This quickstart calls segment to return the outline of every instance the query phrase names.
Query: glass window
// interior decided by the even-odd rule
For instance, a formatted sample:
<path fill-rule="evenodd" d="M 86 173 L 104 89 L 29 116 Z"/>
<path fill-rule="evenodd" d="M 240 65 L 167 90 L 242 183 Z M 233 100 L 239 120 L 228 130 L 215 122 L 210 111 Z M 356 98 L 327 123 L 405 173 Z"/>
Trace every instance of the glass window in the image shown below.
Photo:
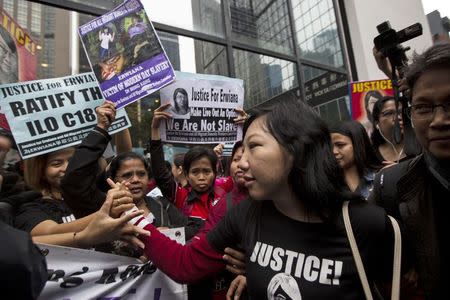
<path fill-rule="evenodd" d="M 340 44 L 332 0 L 320 0 L 316 1 L 300 0 L 291 0 L 295 22 L 295 27 L 300 54 L 303 58 L 308 59 L 332 66 L 337 67 L 343 67 L 342 49 Z"/>
<path fill-rule="evenodd" d="M 220 37 L 224 37 L 224 28 L 223 24 L 221 0 L 153 0 L 149 1 L 145 0 L 140 0 L 146 9 L 150 20 L 163 24 L 185 29 L 204 33 Z M 69 2 L 80 4 L 101 10 L 108 11 L 121 4 L 124 0 L 96 0 L 88 3 L 84 0 L 66 0 L 65 6 Z"/>
<path fill-rule="evenodd" d="M 232 32 L 232 37 L 238 41 L 247 44 L 286 54 L 293 54 L 293 49 L 292 34 L 290 26 L 288 8 L 286 0 L 262 1 L 240 0 L 230 0 L 230 5 Z"/>
<path fill-rule="evenodd" d="M 233 54 L 236 73 L 236 77 L 244 80 L 245 86 L 245 97 L 244 108 L 250 108 L 284 92 L 297 87 L 298 83 L 295 70 L 296 64 L 292 62 L 279 59 L 246 51 L 234 49 Z"/>

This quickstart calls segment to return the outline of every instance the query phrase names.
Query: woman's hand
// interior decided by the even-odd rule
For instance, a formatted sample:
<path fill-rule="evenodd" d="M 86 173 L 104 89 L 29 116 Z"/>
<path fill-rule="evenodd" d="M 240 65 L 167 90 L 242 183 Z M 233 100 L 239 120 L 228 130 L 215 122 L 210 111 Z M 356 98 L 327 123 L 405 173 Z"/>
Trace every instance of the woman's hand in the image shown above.
<path fill-rule="evenodd" d="M 234 109 L 237 114 L 237 117 L 232 120 L 236 123 L 234 124 L 243 124 L 247 119 L 249 115 L 241 108 L 236 108 Z"/>
<path fill-rule="evenodd" d="M 143 235 L 149 236 L 150 232 L 133 225 L 128 224 L 127 222 L 134 218 L 143 214 L 144 213 L 141 209 L 128 214 L 124 214 L 120 217 L 115 219 L 109 215 L 113 201 L 112 198 L 107 198 L 102 206 L 95 216 L 85 229 L 74 236 L 79 246 L 86 247 L 120 239 L 126 241 L 139 247 L 144 248 L 144 244 L 136 236 Z"/>
<path fill-rule="evenodd" d="M 227 264 L 226 266 L 226 270 L 236 275 L 240 275 L 245 274 L 246 270 L 245 269 L 246 265 L 245 260 L 245 255 L 244 253 L 229 247 L 228 247 L 224 249 L 225 254 L 223 258 Z"/>
<path fill-rule="evenodd" d="M 122 187 L 116 187 L 109 190 L 106 197 L 107 199 L 110 198 L 112 199 L 112 205 L 110 213 L 111 217 L 116 218 L 120 217 L 124 212 L 129 210 L 133 208 L 134 204 L 131 192 L 127 189 L 123 189 Z"/>
<path fill-rule="evenodd" d="M 238 275 L 231 283 L 227 293 L 226 298 L 228 300 L 236 300 L 240 299 L 240 297 L 245 289 L 247 284 L 246 281 L 246 277 L 242 275 Z"/>
<path fill-rule="evenodd" d="M 161 121 L 164 120 L 168 120 L 173 116 L 169 113 L 164 111 L 167 109 L 172 105 L 169 103 L 166 104 L 162 105 L 156 109 L 155 108 L 151 127 L 153 129 L 159 129 Z"/>
<path fill-rule="evenodd" d="M 109 130 L 108 129 L 113 122 L 114 122 L 116 114 L 115 104 L 113 102 L 106 100 L 103 104 L 99 106 L 95 109 L 97 117 L 97 126 L 105 130 Z"/>
<path fill-rule="evenodd" d="M 213 150 L 216 155 L 219 159 L 222 157 L 224 148 L 224 144 L 220 143 L 221 144 L 216 145 Z"/>

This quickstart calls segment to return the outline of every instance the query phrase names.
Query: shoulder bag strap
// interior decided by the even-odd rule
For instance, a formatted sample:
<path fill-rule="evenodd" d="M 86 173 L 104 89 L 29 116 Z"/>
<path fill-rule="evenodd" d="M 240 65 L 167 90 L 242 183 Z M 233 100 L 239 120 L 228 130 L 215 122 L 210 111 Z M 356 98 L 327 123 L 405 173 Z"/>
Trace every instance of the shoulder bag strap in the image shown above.
<path fill-rule="evenodd" d="M 349 202 L 345 201 L 342 207 L 344 222 L 346 231 L 350 244 L 352 252 L 365 295 L 367 300 L 372 300 L 373 298 L 364 268 L 360 255 L 353 232 L 350 220 L 349 213 Z M 393 272 L 392 287 L 391 296 L 391 300 L 396 300 L 400 299 L 400 295 L 401 257 L 401 248 L 402 244 L 401 239 L 401 234 L 399 226 L 396 220 L 392 217 L 388 216 L 390 220 L 393 227 L 394 233 L 394 251 Z"/>
<path fill-rule="evenodd" d="M 400 288 L 401 266 L 401 261 L 402 247 L 401 232 L 398 224 L 394 217 L 388 216 L 393 226 L 395 243 L 394 244 L 394 251 L 393 274 L 392 286 L 391 297 L 392 300 L 400 299 Z"/>
<path fill-rule="evenodd" d="M 348 206 L 349 208 L 349 202 L 345 201 L 342 206 L 343 216 L 346 231 L 349 242 L 358 273 L 360 279 L 362 284 L 365 296 L 367 300 L 373 300 L 373 298 L 367 278 L 362 261 L 360 255 L 356 242 L 353 232 L 350 220 Z"/>

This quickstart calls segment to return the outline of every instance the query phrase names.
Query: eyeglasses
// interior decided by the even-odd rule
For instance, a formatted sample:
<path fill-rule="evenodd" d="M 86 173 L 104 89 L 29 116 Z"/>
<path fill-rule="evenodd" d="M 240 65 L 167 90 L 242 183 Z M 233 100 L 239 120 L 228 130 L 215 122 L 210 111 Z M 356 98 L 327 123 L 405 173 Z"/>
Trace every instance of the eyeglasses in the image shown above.
<path fill-rule="evenodd" d="M 393 118 L 397 113 L 397 115 L 401 115 L 402 113 L 402 109 L 398 109 L 397 111 L 395 110 L 387 110 L 380 113 L 380 115 L 386 118 Z"/>
<path fill-rule="evenodd" d="M 414 119 L 421 120 L 430 120 L 434 117 L 436 110 L 438 107 L 442 107 L 443 111 L 448 115 L 450 115 L 450 102 L 446 102 L 448 103 L 439 104 L 433 105 L 435 104 L 420 104 L 412 105 L 407 109 L 407 113 L 409 117 L 414 117 Z"/>
<path fill-rule="evenodd" d="M 136 170 L 138 171 L 133 171 L 127 172 L 121 175 L 117 175 L 117 177 L 127 181 L 132 179 L 135 175 L 136 176 L 140 179 L 141 179 L 147 176 L 147 172 L 143 170 Z"/>

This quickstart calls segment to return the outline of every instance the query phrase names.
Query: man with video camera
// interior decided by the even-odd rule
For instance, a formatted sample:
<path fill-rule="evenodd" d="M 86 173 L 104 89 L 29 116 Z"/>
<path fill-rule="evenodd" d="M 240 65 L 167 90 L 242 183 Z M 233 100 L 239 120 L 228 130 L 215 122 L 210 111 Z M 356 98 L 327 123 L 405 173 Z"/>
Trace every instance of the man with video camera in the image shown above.
<path fill-rule="evenodd" d="M 450 266 L 449 235 L 444 231 L 450 224 L 448 213 L 450 209 L 450 50 L 450 44 L 433 45 L 420 55 L 416 55 L 406 70 L 402 90 L 408 89 L 408 107 L 405 111 L 418 141 L 422 147 L 422 154 L 416 157 L 380 171 L 375 178 L 374 187 L 369 200 L 385 208 L 387 213 L 397 218 L 402 223 L 404 247 L 408 263 L 404 265 L 407 281 L 415 287 L 415 296 L 422 294 L 427 299 L 443 299 L 447 297 L 447 285 L 450 278 L 447 271 Z M 377 48 L 373 50 L 379 66 L 388 76 L 390 72 L 395 77 L 396 71 L 385 59 L 386 55 Z M 393 60 L 389 59 L 391 65 Z"/>

